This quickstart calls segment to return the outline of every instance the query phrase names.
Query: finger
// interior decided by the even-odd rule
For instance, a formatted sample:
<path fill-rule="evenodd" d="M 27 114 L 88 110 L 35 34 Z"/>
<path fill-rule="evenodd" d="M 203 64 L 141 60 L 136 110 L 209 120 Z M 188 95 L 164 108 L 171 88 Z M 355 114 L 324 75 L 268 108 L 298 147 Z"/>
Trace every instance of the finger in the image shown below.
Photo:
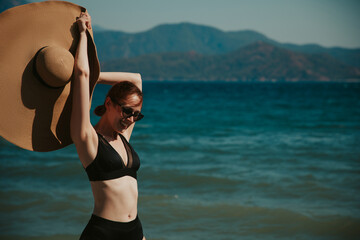
<path fill-rule="evenodd" d="M 90 22 L 86 22 L 86 25 L 88 29 L 92 29 L 91 24 Z"/>

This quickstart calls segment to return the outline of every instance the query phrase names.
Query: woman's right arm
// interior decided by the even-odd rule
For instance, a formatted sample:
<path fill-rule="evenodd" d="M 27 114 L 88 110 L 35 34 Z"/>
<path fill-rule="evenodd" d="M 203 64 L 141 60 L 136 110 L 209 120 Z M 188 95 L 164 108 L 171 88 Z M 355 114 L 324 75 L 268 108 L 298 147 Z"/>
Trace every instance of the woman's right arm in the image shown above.
<path fill-rule="evenodd" d="M 97 83 L 104 84 L 114 85 L 114 84 L 125 81 L 129 81 L 136 85 L 141 91 L 142 89 L 142 81 L 141 76 L 139 73 L 121 72 L 100 72 L 99 78 Z"/>
<path fill-rule="evenodd" d="M 96 133 L 90 122 L 90 104 L 89 81 L 90 72 L 89 68 L 87 50 L 87 36 L 86 29 L 91 27 L 91 21 L 90 16 L 86 13 L 82 13 L 80 17 L 77 21 L 80 34 L 78 45 L 75 57 L 74 68 L 73 91 L 73 100 L 71 117 L 70 128 L 72 139 L 76 147 L 81 161 L 84 167 L 85 167 L 95 158 L 97 145 L 97 138 Z"/>

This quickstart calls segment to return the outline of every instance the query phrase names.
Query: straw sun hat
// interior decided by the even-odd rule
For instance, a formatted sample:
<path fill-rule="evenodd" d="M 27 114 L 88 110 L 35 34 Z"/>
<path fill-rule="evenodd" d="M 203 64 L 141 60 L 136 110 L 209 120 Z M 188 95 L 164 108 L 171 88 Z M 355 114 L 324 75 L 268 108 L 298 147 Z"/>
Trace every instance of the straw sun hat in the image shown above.
<path fill-rule="evenodd" d="M 62 148 L 72 143 L 70 135 L 70 121 L 72 101 L 71 83 L 74 61 L 79 35 L 76 18 L 87 9 L 68 2 L 51 1 L 36 3 L 32 3 L 12 8 L 0 13 L 0 135 L 7 140 L 23 148 L 34 151 L 50 151 Z M 90 71 L 90 97 L 99 76 L 100 69 L 95 46 L 92 35 L 92 31 L 88 29 L 88 52 Z"/>

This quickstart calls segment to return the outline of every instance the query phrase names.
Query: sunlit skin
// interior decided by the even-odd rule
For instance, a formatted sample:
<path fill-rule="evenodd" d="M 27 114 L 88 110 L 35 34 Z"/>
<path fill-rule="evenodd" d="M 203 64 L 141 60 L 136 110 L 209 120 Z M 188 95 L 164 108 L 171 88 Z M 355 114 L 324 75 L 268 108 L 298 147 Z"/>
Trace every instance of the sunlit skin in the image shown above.
<path fill-rule="evenodd" d="M 106 112 L 102 117 L 99 122 L 95 127 L 95 129 L 99 129 L 108 135 L 116 133 L 121 133 L 123 132 L 134 123 L 134 119 L 132 115 L 130 118 L 124 118 L 121 107 L 115 103 L 114 104 L 108 96 L 105 102 Z M 142 104 L 138 96 L 134 94 L 129 96 L 126 100 L 126 104 L 122 105 L 125 107 L 132 108 L 134 112 L 137 111 L 141 111 Z"/>
<path fill-rule="evenodd" d="M 133 220 L 137 214 L 137 207 L 138 191 L 137 180 L 129 176 L 125 176 L 120 178 L 111 180 L 91 182 L 95 202 L 94 213 L 98 216 L 122 222 L 127 222 Z M 134 124 L 134 117 L 125 118 L 120 106 L 112 102 L 110 98 L 108 97 L 105 102 L 106 111 L 99 121 L 94 127 L 96 131 L 104 136 L 109 143 L 119 154 L 123 160 L 125 165 L 127 165 L 128 159 L 125 148 L 120 137 L 117 135 L 126 131 L 130 126 Z M 135 111 L 141 111 L 141 101 L 137 95 L 131 95 L 126 100 L 124 106 L 131 108 Z"/>
<path fill-rule="evenodd" d="M 73 104 L 71 116 L 71 137 L 76 147 L 81 163 L 85 169 L 95 158 L 97 154 L 99 139 L 97 133 L 101 134 L 121 157 L 126 166 L 129 159 L 123 142 L 119 134 L 122 134 L 127 141 L 129 141 L 135 124 L 133 116 L 124 115 L 123 108 L 131 108 L 131 112 L 141 111 L 142 103 L 138 95 L 134 94 L 127 97 L 122 103 L 122 107 L 115 103 L 110 98 L 106 98 L 105 103 L 106 112 L 95 126 L 91 125 L 89 109 L 90 109 L 89 97 L 89 77 L 90 73 L 89 69 L 87 51 L 87 39 L 86 28 L 91 29 L 91 17 L 85 12 L 77 19 L 80 35 L 77 51 L 75 56 L 73 89 Z M 137 215 L 138 187 L 136 179 L 128 175 L 115 179 L 99 181 L 90 181 L 94 198 L 94 208 L 93 213 L 98 216 L 109 220 L 121 222 L 128 222 L 134 220 Z M 111 72 L 105 73 L 101 72 L 98 81 L 100 83 L 113 85 L 123 81 L 128 81 L 132 83 L 141 91 L 142 89 L 142 82 L 140 74 L 135 73 L 115 72 Z"/>

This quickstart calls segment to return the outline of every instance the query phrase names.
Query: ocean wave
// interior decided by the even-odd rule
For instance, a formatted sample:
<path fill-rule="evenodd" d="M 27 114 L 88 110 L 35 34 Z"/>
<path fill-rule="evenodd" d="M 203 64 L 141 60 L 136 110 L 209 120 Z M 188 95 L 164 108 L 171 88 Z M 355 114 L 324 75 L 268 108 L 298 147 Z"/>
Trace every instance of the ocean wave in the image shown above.
<path fill-rule="evenodd" d="M 247 239 L 271 239 L 271 236 L 280 239 L 288 239 L 298 235 L 300 239 L 356 239 L 360 231 L 358 227 L 360 223 L 360 218 L 337 215 L 328 215 L 304 214 L 295 210 L 280 208 L 269 208 L 258 206 L 249 206 L 240 204 L 235 202 L 231 203 L 211 202 L 200 202 L 195 200 L 179 198 L 164 202 L 160 200 L 152 201 L 147 196 L 147 201 L 152 202 L 151 206 L 145 203 L 146 212 L 142 211 L 144 225 L 154 229 L 161 224 L 168 233 L 175 232 L 181 232 L 184 237 L 190 237 L 199 236 L 195 239 L 205 239 L 209 237 L 212 239 L 222 239 L 225 235 L 226 237 L 235 236 Z M 165 214 L 164 209 L 168 209 Z M 154 224 L 153 219 L 157 219 Z"/>

